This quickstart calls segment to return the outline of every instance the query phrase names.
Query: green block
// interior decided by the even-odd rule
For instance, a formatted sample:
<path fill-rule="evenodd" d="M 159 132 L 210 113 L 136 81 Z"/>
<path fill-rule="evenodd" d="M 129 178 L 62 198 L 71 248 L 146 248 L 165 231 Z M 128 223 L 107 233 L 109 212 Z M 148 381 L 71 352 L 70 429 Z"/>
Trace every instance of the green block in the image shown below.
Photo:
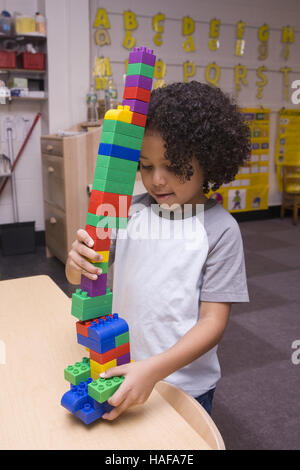
<path fill-rule="evenodd" d="M 108 379 L 100 378 L 89 383 L 88 388 L 88 395 L 97 401 L 97 402 L 102 403 L 108 400 L 112 396 L 122 383 L 124 380 L 124 376 L 117 376 Z"/>
<path fill-rule="evenodd" d="M 80 289 L 76 289 L 76 291 L 72 296 L 72 303 L 71 314 L 80 320 L 84 321 L 96 318 L 102 316 L 107 315 L 112 313 L 112 293 L 108 287 L 105 295 L 94 297 L 89 297 L 87 292 L 83 291 Z"/>
<path fill-rule="evenodd" d="M 106 274 L 108 271 L 108 262 L 101 262 L 97 263 L 92 263 L 93 265 L 94 266 L 98 268 L 102 269 L 102 274 Z"/>
<path fill-rule="evenodd" d="M 94 227 L 101 228 L 110 228 L 125 229 L 127 226 L 128 220 L 127 218 L 106 216 L 102 215 L 98 215 L 90 213 L 87 214 L 86 224 Z"/>
<path fill-rule="evenodd" d="M 124 333 L 115 337 L 115 343 L 116 347 L 120 346 L 124 344 L 129 343 L 129 331 L 128 331 Z"/>
<path fill-rule="evenodd" d="M 90 362 L 89 358 L 85 357 L 83 357 L 81 362 L 77 362 L 73 365 L 69 365 L 65 370 L 64 368 L 64 378 L 72 384 L 74 385 L 78 385 L 81 381 L 85 381 L 89 379 L 91 375 L 90 366 Z"/>
<path fill-rule="evenodd" d="M 134 63 L 132 64 L 128 64 L 127 71 L 127 76 L 130 75 L 138 75 L 147 76 L 145 77 L 153 78 L 154 71 L 154 67 L 146 64 L 140 63 Z"/>
<path fill-rule="evenodd" d="M 105 143 L 110 144 L 117 145 L 137 150 L 141 150 L 143 140 L 142 139 L 138 139 L 134 137 L 123 135 L 125 134 L 118 134 L 114 132 L 102 132 L 101 137 L 101 143 Z"/>
<path fill-rule="evenodd" d="M 96 165 L 94 176 L 95 179 L 99 179 L 106 180 L 123 183 L 131 183 L 136 177 L 136 169 L 135 171 L 127 172 L 123 171 L 113 168 L 105 167 L 101 167 Z"/>
<path fill-rule="evenodd" d="M 115 132 L 119 134 L 123 134 L 128 136 L 135 137 L 139 139 L 143 139 L 144 135 L 144 127 L 139 126 L 121 121 L 114 120 L 108 119 L 104 119 L 102 132 Z"/>
<path fill-rule="evenodd" d="M 133 193 L 134 186 L 135 180 L 131 183 L 130 184 L 126 183 L 115 182 L 110 180 L 96 179 L 94 179 L 92 187 L 92 190 L 96 190 L 118 194 L 128 195 L 132 195 Z"/>
<path fill-rule="evenodd" d="M 121 172 L 123 171 L 127 173 L 136 173 L 138 166 L 138 162 L 120 158 L 108 156 L 109 155 L 98 155 L 98 157 L 96 163 L 96 168 L 103 167 L 117 170 Z"/>

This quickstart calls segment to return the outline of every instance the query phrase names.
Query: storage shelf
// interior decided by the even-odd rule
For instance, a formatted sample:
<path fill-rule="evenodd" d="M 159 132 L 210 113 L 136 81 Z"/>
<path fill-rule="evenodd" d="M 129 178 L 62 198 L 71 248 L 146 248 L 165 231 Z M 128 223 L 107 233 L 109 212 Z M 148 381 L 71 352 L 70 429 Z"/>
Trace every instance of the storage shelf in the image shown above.
<path fill-rule="evenodd" d="M 10 39 L 14 40 L 31 39 L 37 39 L 46 40 L 47 38 L 47 36 L 39 34 L 40 33 L 27 33 L 29 34 L 25 34 L 9 35 L 10 36 L 6 35 L 0 34 L 0 39 Z"/>
<path fill-rule="evenodd" d="M 49 99 L 46 97 L 24 97 L 12 96 L 11 99 L 13 101 L 46 101 Z"/>
<path fill-rule="evenodd" d="M 0 68 L 0 75 L 1 73 L 3 74 L 12 72 L 17 73 L 36 73 L 45 74 L 46 72 L 45 70 L 27 69 L 9 68 Z"/>

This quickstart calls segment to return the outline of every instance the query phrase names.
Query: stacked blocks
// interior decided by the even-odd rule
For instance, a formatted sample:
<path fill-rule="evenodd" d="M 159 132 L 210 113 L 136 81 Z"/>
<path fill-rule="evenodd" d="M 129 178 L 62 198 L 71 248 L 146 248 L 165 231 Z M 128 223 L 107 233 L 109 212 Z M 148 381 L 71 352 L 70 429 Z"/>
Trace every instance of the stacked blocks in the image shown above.
<path fill-rule="evenodd" d="M 80 288 L 72 296 L 72 315 L 79 319 L 76 323 L 77 341 L 89 351 L 89 358 L 84 357 L 81 361 L 67 367 L 64 372 L 65 379 L 71 383 L 71 389 L 62 396 L 61 405 L 88 425 L 113 408 L 106 402 L 115 392 L 123 381 L 123 377 L 113 377 L 109 379 L 99 378 L 100 374 L 110 368 L 130 362 L 130 351 L 129 330 L 127 322 L 116 313 L 112 314 L 112 293 L 107 286 L 107 275 L 109 267 L 109 252 L 112 229 L 122 229 L 126 228 L 143 138 L 151 92 L 155 60 L 152 50 L 140 47 L 130 52 L 122 106 L 109 110 L 105 114 L 85 228 L 94 242 L 93 249 L 103 256 L 101 262 L 89 261 L 102 270 L 97 280 L 92 280 L 82 275 Z"/>

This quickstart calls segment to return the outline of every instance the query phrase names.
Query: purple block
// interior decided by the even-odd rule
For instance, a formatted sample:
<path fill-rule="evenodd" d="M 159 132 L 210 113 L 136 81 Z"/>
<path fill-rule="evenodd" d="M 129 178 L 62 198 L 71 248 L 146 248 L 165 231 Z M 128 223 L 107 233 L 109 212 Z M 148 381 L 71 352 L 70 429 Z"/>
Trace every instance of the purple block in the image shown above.
<path fill-rule="evenodd" d="M 122 101 L 122 105 L 125 106 L 130 106 L 130 110 L 141 114 L 147 115 L 148 111 L 149 103 L 141 102 L 143 101 L 137 100 L 126 99 Z"/>
<path fill-rule="evenodd" d="M 104 295 L 106 294 L 107 278 L 107 274 L 101 274 L 98 278 L 97 280 L 92 280 L 88 278 L 83 275 L 81 277 L 81 284 L 80 286 L 82 290 L 87 292 L 90 298 L 91 297 L 95 297 L 99 296 Z"/>
<path fill-rule="evenodd" d="M 132 51 L 129 55 L 129 59 L 128 63 L 130 64 L 135 63 L 143 63 L 152 66 L 156 65 L 155 64 L 156 57 L 153 53 L 153 49 L 148 49 L 145 47 L 135 47 L 133 53 Z"/>
<path fill-rule="evenodd" d="M 119 357 L 118 359 L 117 357 L 117 366 L 122 365 L 128 363 L 130 363 L 130 353 L 128 353 L 124 355 Z"/>
<path fill-rule="evenodd" d="M 151 78 L 139 75 L 130 75 L 126 77 L 125 87 L 139 87 L 144 89 L 151 90 L 152 88 L 152 80 Z"/>

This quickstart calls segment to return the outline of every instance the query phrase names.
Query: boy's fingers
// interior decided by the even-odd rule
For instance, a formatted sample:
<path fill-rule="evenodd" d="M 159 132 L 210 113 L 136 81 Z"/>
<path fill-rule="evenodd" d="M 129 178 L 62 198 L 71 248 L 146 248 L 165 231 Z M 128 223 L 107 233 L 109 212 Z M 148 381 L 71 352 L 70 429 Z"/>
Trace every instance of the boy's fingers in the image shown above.
<path fill-rule="evenodd" d="M 74 252 L 73 254 L 73 258 L 72 260 L 76 268 L 83 274 L 87 273 L 90 275 L 86 277 L 88 277 L 94 280 L 98 279 L 97 278 L 102 272 L 101 268 L 96 267 L 91 263 L 90 263 L 80 256 L 78 253 Z"/>
<path fill-rule="evenodd" d="M 88 246 L 91 247 L 94 245 L 94 241 L 93 240 L 85 230 L 81 229 L 80 228 L 77 232 L 77 236 L 78 240 L 84 243 Z"/>
<path fill-rule="evenodd" d="M 108 378 L 116 376 L 124 375 L 127 371 L 126 365 L 122 365 L 108 369 L 104 372 L 100 374 L 100 377 L 103 378 Z"/>
<path fill-rule="evenodd" d="M 97 280 L 98 276 L 97 274 L 92 274 L 79 266 L 78 264 L 73 261 L 72 261 L 71 265 L 78 271 L 83 275 L 88 278 L 92 280 Z"/>
<path fill-rule="evenodd" d="M 122 383 L 116 392 L 109 398 L 108 403 L 113 406 L 116 407 L 120 406 L 122 402 L 126 399 L 127 394 L 125 386 L 124 388 Z"/>
<path fill-rule="evenodd" d="M 103 415 L 102 418 L 107 420 L 111 420 L 115 419 L 128 408 L 130 407 L 131 403 L 132 402 L 128 399 L 126 400 L 124 400 L 122 404 L 119 406 L 115 408 L 110 412 Z"/>

